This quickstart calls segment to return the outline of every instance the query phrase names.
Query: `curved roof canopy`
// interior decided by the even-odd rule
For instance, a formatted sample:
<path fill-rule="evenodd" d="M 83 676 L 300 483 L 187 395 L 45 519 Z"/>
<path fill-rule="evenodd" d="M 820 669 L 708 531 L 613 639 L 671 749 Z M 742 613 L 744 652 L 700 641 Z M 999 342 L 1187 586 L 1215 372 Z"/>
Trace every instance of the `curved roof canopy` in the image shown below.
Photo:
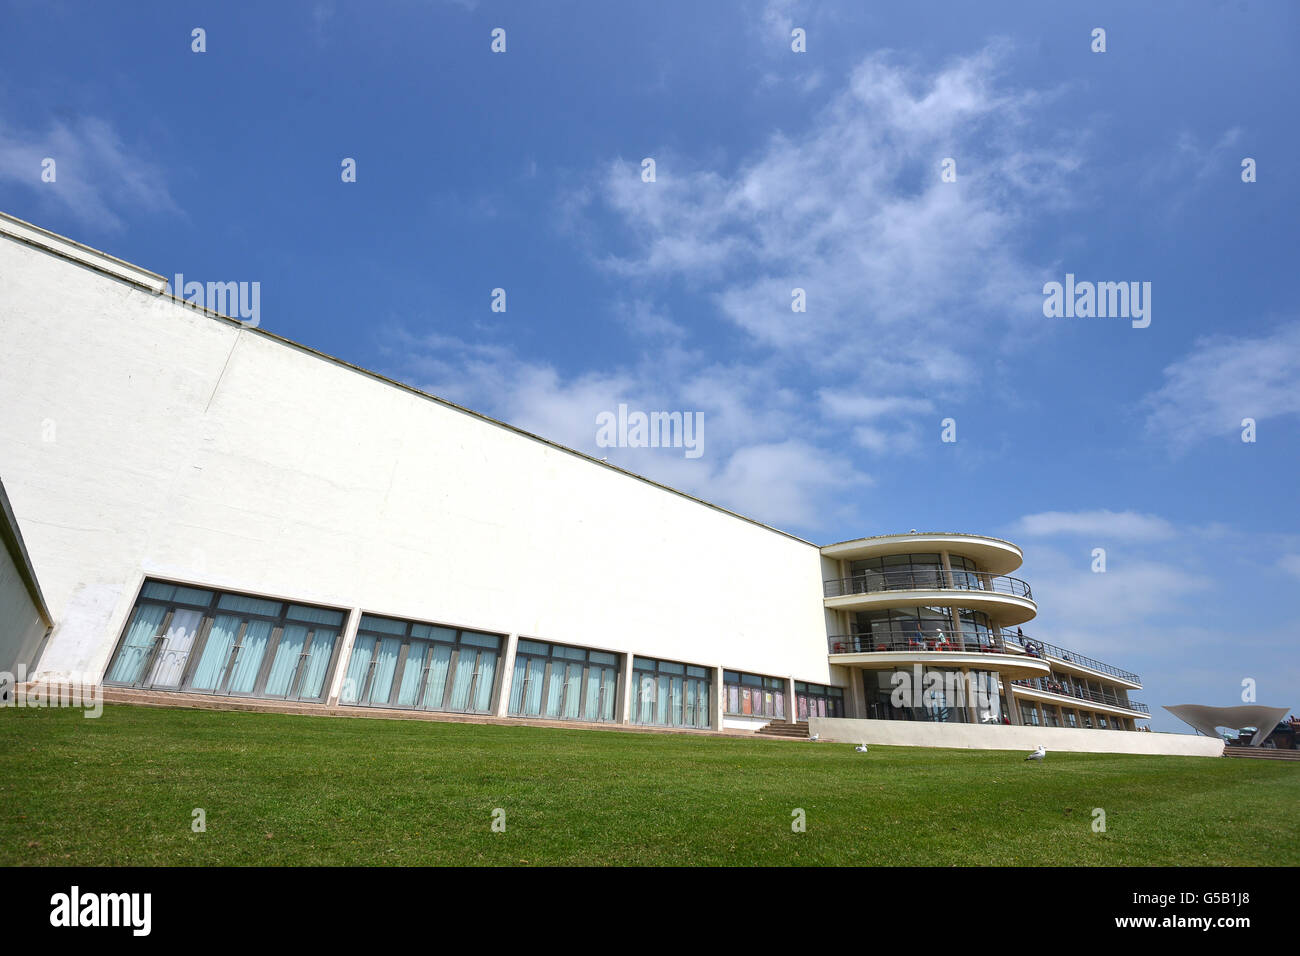
<path fill-rule="evenodd" d="M 1024 558 L 1021 549 L 1011 542 L 983 535 L 956 533 L 913 533 L 881 535 L 822 546 L 821 551 L 824 556 L 839 559 L 857 559 L 896 554 L 948 551 L 974 560 L 982 571 L 997 574 L 1006 574 L 1019 568 Z"/>
<path fill-rule="evenodd" d="M 1216 707 L 1201 705 L 1165 705 L 1165 709 L 1207 736 L 1219 737 L 1217 728 L 1221 726 L 1236 730 L 1247 727 L 1257 728 L 1249 745 L 1258 747 L 1288 714 L 1289 708 L 1268 707 L 1260 705 L 1248 705 L 1228 707 Z"/>

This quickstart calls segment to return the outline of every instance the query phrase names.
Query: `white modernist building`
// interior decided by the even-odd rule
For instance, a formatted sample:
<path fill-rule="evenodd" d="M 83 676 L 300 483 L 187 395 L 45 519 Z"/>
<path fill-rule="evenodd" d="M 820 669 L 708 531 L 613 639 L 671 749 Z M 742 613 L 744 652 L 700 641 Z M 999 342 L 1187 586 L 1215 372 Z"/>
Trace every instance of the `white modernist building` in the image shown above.
<path fill-rule="evenodd" d="M 1078 749 L 1132 749 L 1102 739 L 1173 737 L 1100 732 L 1135 729 L 1148 710 L 1128 697 L 1138 676 L 1020 633 L 1037 610 L 1029 586 L 1013 576 L 1022 552 L 1008 541 L 968 534 L 889 535 L 819 546 L 173 296 L 162 277 L 8 216 L 0 215 L 0 477 L 8 494 L 6 542 L 0 665 L 46 679 L 90 678 L 125 692 L 161 692 L 332 709 L 368 708 L 720 730 L 824 719 L 880 729 L 912 722 L 1013 738 L 1014 727 L 1074 728 Z M 914 696 L 893 693 L 915 677 Z"/>

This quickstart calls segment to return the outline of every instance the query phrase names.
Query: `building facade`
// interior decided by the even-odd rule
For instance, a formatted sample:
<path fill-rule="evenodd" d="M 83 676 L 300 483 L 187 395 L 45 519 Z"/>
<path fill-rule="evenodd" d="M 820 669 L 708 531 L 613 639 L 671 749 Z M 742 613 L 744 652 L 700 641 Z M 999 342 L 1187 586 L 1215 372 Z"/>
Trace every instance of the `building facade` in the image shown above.
<path fill-rule="evenodd" d="M 1128 695 L 1142 686 L 1136 675 L 1021 633 L 1037 612 L 1030 585 L 1012 576 L 1023 556 L 1012 542 L 973 534 L 899 534 L 817 545 L 172 296 L 160 276 L 0 214 L 0 472 L 53 628 L 34 623 L 4 649 L 37 678 L 102 680 L 106 686 L 297 704 L 719 730 L 826 717 L 1134 730 L 1148 713 Z M 31 651 L 36 626 L 46 635 Z"/>

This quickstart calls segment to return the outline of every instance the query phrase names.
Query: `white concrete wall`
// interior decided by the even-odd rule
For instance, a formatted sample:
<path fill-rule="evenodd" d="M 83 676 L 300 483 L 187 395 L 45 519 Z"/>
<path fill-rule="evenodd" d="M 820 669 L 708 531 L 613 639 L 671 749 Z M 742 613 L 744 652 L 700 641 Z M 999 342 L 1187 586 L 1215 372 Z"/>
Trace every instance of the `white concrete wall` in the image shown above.
<path fill-rule="evenodd" d="M 725 715 L 721 726 L 728 729 L 751 730 L 757 730 L 770 723 L 777 722 L 786 722 L 786 718 L 741 716 Z"/>
<path fill-rule="evenodd" d="M 971 724 L 859 719 L 814 718 L 809 720 L 809 734 L 819 734 L 822 741 L 922 747 L 1008 750 L 1030 752 L 1040 745 L 1051 751 L 1177 755 L 1216 757 L 1223 755 L 1223 740 L 1192 735 L 1083 729 L 1016 726 L 989 726 Z"/>
<path fill-rule="evenodd" d="M 0 463 L 57 626 L 42 662 L 42 673 L 103 672 L 143 576 L 153 575 L 295 599 L 816 682 L 828 682 L 819 551 L 812 546 L 307 352 L 256 330 L 242 328 L 0 235 Z"/>

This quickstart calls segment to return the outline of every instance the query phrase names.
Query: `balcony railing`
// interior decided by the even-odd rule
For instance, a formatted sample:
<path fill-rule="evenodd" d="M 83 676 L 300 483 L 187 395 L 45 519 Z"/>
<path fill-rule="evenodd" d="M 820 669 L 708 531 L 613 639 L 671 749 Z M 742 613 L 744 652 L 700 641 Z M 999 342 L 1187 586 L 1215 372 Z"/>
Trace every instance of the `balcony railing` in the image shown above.
<path fill-rule="evenodd" d="M 945 651 L 987 653 L 1008 653 L 998 637 L 987 635 L 982 636 L 951 634 L 940 629 L 882 632 L 860 635 L 834 635 L 827 640 L 830 654 L 866 653 L 894 651 L 898 652 Z"/>
<path fill-rule="evenodd" d="M 871 571 L 845 578 L 824 581 L 824 597 L 830 597 L 901 590 L 954 590 L 994 592 L 1032 599 L 1032 591 L 1025 581 L 1009 576 L 962 570 L 924 569 L 878 572 Z"/>
<path fill-rule="evenodd" d="M 1008 645 L 1022 649 L 1026 653 L 1046 656 L 1111 675 L 1131 683 L 1142 684 L 1137 674 L 1113 666 L 1055 645 L 1025 636 L 1012 631 L 1003 629 L 1000 636 Z"/>
<path fill-rule="evenodd" d="M 1127 709 L 1149 714 L 1149 708 L 1144 704 L 1138 702 L 1126 700 L 1113 693 L 1104 691 L 1095 691 L 1056 677 L 1039 678 L 1015 680 L 1014 684 L 1050 693 Z"/>
<path fill-rule="evenodd" d="M 1135 684 L 1142 684 L 1138 675 L 1049 643 L 1004 629 L 982 634 L 960 633 L 943 629 L 893 628 L 860 635 L 833 635 L 828 640 L 829 653 L 867 653 L 879 651 L 961 650 L 988 653 L 1009 653 L 1070 663 L 1113 676 Z"/>

